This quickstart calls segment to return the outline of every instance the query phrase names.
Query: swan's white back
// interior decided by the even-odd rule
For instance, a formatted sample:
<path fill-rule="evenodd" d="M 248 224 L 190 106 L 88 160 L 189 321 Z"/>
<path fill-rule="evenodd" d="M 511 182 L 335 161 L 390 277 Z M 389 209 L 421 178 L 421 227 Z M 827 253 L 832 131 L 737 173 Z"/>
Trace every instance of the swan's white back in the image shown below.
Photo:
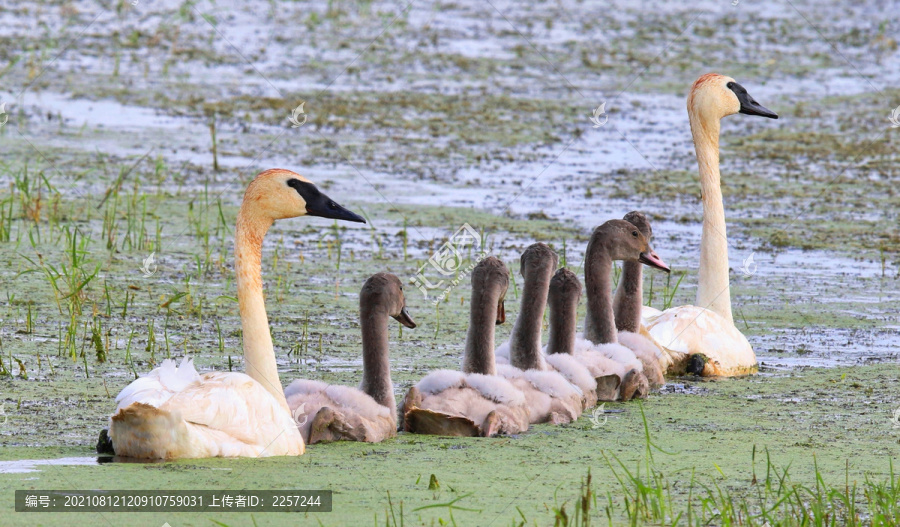
<path fill-rule="evenodd" d="M 178 367 L 175 360 L 167 359 L 157 368 L 135 380 L 120 392 L 116 398 L 117 410 L 126 407 L 135 402 L 141 402 L 158 408 L 176 393 L 183 390 L 189 385 L 200 380 L 200 376 L 197 372 L 191 358 L 185 357 Z"/>
<path fill-rule="evenodd" d="M 197 374 L 190 359 L 185 359 L 177 368 L 174 361 L 168 360 L 148 374 L 134 381 L 119 394 L 117 411 L 111 418 L 109 434 L 117 455 L 136 458 L 159 459 L 217 457 L 260 457 L 282 455 L 301 455 L 305 450 L 305 444 L 292 418 L 272 395 L 256 381 L 241 372 Z"/>

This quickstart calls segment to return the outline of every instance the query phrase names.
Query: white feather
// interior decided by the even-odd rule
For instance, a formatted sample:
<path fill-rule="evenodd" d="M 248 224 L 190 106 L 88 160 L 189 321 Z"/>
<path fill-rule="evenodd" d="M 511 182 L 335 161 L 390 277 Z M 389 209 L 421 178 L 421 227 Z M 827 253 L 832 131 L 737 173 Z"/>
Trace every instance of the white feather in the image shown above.
<path fill-rule="evenodd" d="M 510 406 L 525 405 L 525 398 L 521 391 L 516 388 L 505 379 L 494 375 L 472 374 L 468 374 L 465 378 L 465 383 L 470 387 L 480 392 L 482 396 L 499 404 Z"/>

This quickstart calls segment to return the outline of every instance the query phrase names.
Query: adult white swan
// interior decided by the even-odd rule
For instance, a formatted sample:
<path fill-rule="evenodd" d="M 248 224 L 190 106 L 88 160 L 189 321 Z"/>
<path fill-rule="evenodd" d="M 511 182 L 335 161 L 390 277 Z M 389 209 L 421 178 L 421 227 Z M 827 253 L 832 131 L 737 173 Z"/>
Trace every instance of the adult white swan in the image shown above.
<path fill-rule="evenodd" d="M 748 94 L 747 90 L 733 79 L 716 73 L 701 75 L 693 85 L 687 100 L 687 108 L 698 163 L 702 196 L 703 218 L 698 288 L 696 306 L 681 306 L 661 312 L 644 308 L 644 323 L 651 336 L 670 353 L 674 363 L 671 371 L 675 373 L 685 372 L 707 376 L 733 376 L 754 373 L 757 369 L 756 357 L 748 341 L 733 324 L 730 296 L 728 250 L 725 218 L 719 172 L 719 143 L 720 121 L 723 117 L 737 113 L 760 116 L 777 119 L 777 114 L 763 107 Z"/>
<path fill-rule="evenodd" d="M 117 397 L 118 409 L 111 419 L 109 435 L 117 456 L 156 459 L 301 455 L 305 450 L 305 444 L 287 405 L 278 374 L 262 290 L 261 267 L 262 240 L 275 220 L 309 215 L 364 223 L 363 218 L 339 205 L 320 192 L 317 187 L 301 176 L 288 170 L 274 169 L 260 173 L 247 188 L 237 219 L 235 234 L 235 266 L 246 369 L 247 374 L 215 372 L 198 375 L 190 359 L 185 359 L 178 368 L 171 359 L 127 386 Z"/>

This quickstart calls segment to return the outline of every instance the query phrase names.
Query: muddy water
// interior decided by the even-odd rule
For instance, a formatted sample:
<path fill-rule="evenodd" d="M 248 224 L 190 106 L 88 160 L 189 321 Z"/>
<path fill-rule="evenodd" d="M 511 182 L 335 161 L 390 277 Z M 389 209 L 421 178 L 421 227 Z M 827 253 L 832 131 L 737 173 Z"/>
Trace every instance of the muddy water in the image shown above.
<path fill-rule="evenodd" d="M 13 474 L 39 472 L 42 466 L 48 465 L 61 466 L 96 465 L 100 464 L 104 458 L 90 457 L 66 457 L 68 458 L 24 460 L 6 461 L 0 461 L 0 474 Z"/>

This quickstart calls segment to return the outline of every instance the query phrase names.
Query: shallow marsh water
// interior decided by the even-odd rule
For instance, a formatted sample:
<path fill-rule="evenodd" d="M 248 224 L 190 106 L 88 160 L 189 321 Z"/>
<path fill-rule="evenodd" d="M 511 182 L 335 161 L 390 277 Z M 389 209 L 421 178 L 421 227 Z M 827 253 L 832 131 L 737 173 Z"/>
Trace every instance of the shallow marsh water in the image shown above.
<path fill-rule="evenodd" d="M 777 122 L 736 115 L 723 122 L 722 164 L 736 319 L 764 364 L 759 377 L 718 381 L 684 380 L 643 403 L 655 442 L 674 455 L 655 455 L 684 501 L 684 479 L 691 469 L 740 493 L 748 488 L 751 447 L 765 448 L 799 480 L 811 484 L 812 456 L 832 482 L 841 481 L 848 458 L 852 478 L 882 477 L 900 449 L 892 416 L 899 403 L 900 208 L 897 133 L 887 118 L 900 101 L 900 60 L 895 2 L 642 3 L 415 3 L 169 2 L 105 5 L 72 2 L 4 2 L 0 22 L 0 95 L 10 121 L 0 127 L 0 278 L 0 335 L 5 376 L 0 377 L 0 459 L 34 467 L 38 472 L 0 472 L 4 515 L 15 488 L 295 487 L 335 489 L 335 513 L 302 518 L 302 524 L 384 523 L 388 498 L 403 503 L 410 525 L 450 521 L 448 508 L 411 510 L 469 494 L 452 514 L 462 524 L 549 523 L 554 500 L 575 500 L 579 479 L 591 468 L 601 496 L 610 491 L 622 515 L 621 501 L 601 450 L 632 466 L 645 453 L 640 413 L 635 404 L 609 405 L 606 424 L 595 430 L 588 419 L 560 428 L 540 427 L 520 437 L 482 441 L 407 436 L 378 445 L 321 445 L 299 460 L 210 460 L 144 465 L 28 464 L 17 460 L 87 458 L 122 386 L 163 358 L 191 355 L 203 370 L 241 369 L 239 328 L 230 273 L 232 225 L 244 186 L 261 169 L 277 166 L 296 169 L 372 221 L 366 227 L 303 219 L 277 224 L 265 242 L 267 299 L 284 382 L 304 375 L 354 385 L 359 379 L 357 292 L 366 276 L 383 269 L 408 280 L 464 222 L 485 233 L 489 248 L 517 273 L 519 252 L 534 240 L 548 242 L 578 271 L 591 226 L 638 208 L 654 219 L 655 249 L 684 277 L 673 304 L 693 301 L 700 236 L 699 190 L 684 104 L 685 90 L 698 75 L 713 69 L 734 76 L 762 103 L 781 115 Z M 431 368 L 458 366 L 466 325 L 468 282 L 464 279 L 438 308 L 409 287 L 408 304 L 420 327 L 411 331 L 392 327 L 392 360 L 397 396 Z M 653 279 L 652 306 L 661 307 L 664 276 L 648 272 Z M 590 112 L 604 101 L 610 121 L 594 129 Z M 291 129 L 290 112 L 305 100 L 306 124 Z M 47 277 L 64 266 L 72 271 L 55 292 Z M 211 514 L 177 516 L 177 524 L 209 524 Z M 210 120 L 215 122 L 219 171 L 212 170 Z M 250 518 L 211 515 L 227 525 L 250 525 Z M 146 514 L 137 524 L 158 525 L 173 518 Z M 140 267 L 152 252 L 158 268 L 146 277 Z M 515 285 L 509 293 L 509 315 L 518 311 Z M 262 517 L 266 524 L 297 521 L 275 515 Z M 117 523 L 115 516 L 68 519 Z M 34 518 L 14 515 L 10 524 L 30 524 Z M 80 293 L 65 297 L 98 269 Z M 510 322 L 499 330 L 498 341 L 508 337 Z M 442 484 L 428 491 L 430 473 Z"/>

